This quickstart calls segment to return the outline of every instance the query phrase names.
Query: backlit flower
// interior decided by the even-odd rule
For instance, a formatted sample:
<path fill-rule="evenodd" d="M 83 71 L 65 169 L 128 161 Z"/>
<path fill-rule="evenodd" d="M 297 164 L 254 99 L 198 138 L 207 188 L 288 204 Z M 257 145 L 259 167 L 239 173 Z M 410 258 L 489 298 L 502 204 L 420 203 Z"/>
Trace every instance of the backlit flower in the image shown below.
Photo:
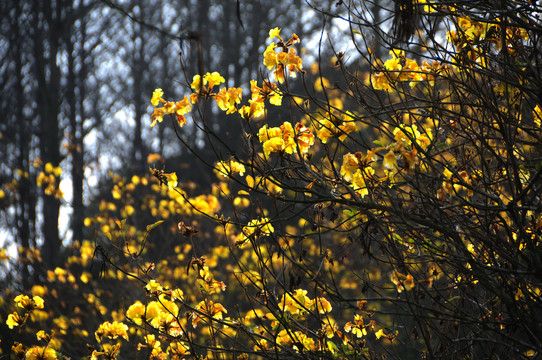
<path fill-rule="evenodd" d="M 163 89 L 158 89 L 154 90 L 151 100 L 151 104 L 156 107 L 160 101 L 165 102 L 162 98 L 163 94 L 164 94 L 162 90 Z"/>

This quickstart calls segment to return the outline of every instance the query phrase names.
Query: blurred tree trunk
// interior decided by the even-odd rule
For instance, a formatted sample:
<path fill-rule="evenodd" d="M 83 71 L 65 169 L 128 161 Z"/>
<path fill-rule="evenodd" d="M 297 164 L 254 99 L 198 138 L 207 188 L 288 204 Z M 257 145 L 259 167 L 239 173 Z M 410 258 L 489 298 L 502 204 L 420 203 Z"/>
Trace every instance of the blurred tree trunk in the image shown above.
<path fill-rule="evenodd" d="M 63 10 L 59 2 L 54 6 L 52 2 L 35 0 L 33 4 L 34 17 L 34 53 L 35 61 L 34 68 L 37 85 L 37 109 L 39 117 L 39 129 L 40 157 L 44 163 L 51 163 L 55 168 L 61 163 L 60 147 L 60 139 L 59 114 L 61 98 L 60 90 L 61 75 L 57 59 L 60 49 L 60 40 L 63 36 L 64 27 L 62 22 Z M 43 195 L 43 221 L 42 226 L 43 240 L 43 259 L 45 267 L 54 267 L 59 265 L 59 257 L 61 242 L 58 231 L 60 200 L 53 195 Z"/>
<path fill-rule="evenodd" d="M 32 117 L 28 118 L 23 110 L 25 106 L 25 92 L 23 83 L 23 79 L 25 72 L 23 69 L 23 48 L 25 44 L 21 42 L 25 35 L 21 25 L 21 2 L 14 2 L 15 15 L 11 20 L 12 24 L 11 41 L 10 49 L 14 49 L 14 54 L 13 59 L 16 73 L 21 74 L 14 83 L 14 97 L 15 103 L 13 107 L 15 116 L 11 119 L 16 127 L 15 134 L 17 141 L 17 154 L 16 167 L 20 170 L 22 175 L 18 185 L 18 203 L 16 206 L 16 219 L 17 237 L 16 242 L 24 248 L 35 247 L 36 197 L 35 177 L 31 168 L 31 161 L 30 157 L 32 136 L 33 132 L 32 127 Z M 30 282 L 28 265 L 24 260 L 21 264 L 22 268 L 22 280 L 24 288 L 29 288 Z"/>
<path fill-rule="evenodd" d="M 86 38 L 85 33 L 85 23 L 83 20 L 79 29 L 72 29 L 72 31 L 66 33 L 66 41 L 68 60 L 68 84 L 66 94 L 66 101 L 69 112 L 69 122 L 70 126 L 68 150 L 71 157 L 72 202 L 72 214 L 70 223 L 70 227 L 72 231 L 72 240 L 83 240 L 83 224 L 85 215 L 83 199 L 84 159 L 84 133 L 83 124 L 85 116 L 84 115 L 83 100 L 86 94 L 84 84 L 86 73 L 85 58 L 86 60 L 86 52 L 84 46 Z M 74 42 L 70 41 L 70 36 L 78 36 L 78 53 L 74 48 Z M 79 64 L 79 70 L 76 70 L 76 64 Z"/>

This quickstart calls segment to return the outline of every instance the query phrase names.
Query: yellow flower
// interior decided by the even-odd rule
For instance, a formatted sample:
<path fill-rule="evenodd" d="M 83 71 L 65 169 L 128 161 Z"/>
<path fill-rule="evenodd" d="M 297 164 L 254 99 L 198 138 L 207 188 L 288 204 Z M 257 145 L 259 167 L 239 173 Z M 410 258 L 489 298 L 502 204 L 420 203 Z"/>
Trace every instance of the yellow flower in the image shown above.
<path fill-rule="evenodd" d="M 264 115 L 265 113 L 265 108 L 263 102 L 254 100 L 250 99 L 252 100 L 249 100 L 249 106 L 243 106 L 239 111 L 239 112 L 244 119 L 258 118 Z"/>
<path fill-rule="evenodd" d="M 314 305 L 315 305 L 317 309 L 319 314 L 323 314 L 331 312 L 332 308 L 331 303 L 326 299 L 322 297 L 319 297 L 314 300 Z"/>
<path fill-rule="evenodd" d="M 362 199 L 368 194 L 368 189 L 366 183 L 366 179 L 371 178 L 374 173 L 374 169 L 369 166 L 364 168 L 363 172 L 359 168 L 354 174 L 352 181 L 352 186 L 354 190 Z"/>
<path fill-rule="evenodd" d="M 295 151 L 294 132 L 293 128 L 290 122 L 284 122 L 280 127 L 280 131 L 281 129 L 283 143 L 282 150 L 289 154 L 291 154 Z"/>
<path fill-rule="evenodd" d="M 201 90 L 202 82 L 201 76 L 199 75 L 194 75 L 193 80 L 191 84 L 191 88 L 195 90 L 198 94 Z M 207 80 L 204 76 L 203 81 L 203 82 L 204 87 L 207 83 Z"/>
<path fill-rule="evenodd" d="M 281 56 L 281 61 L 280 61 L 288 70 L 290 74 L 290 76 L 295 77 L 296 73 L 296 72 L 300 72 L 302 69 L 302 60 L 298 55 L 297 57 L 295 49 L 291 48 L 289 48 L 285 58 L 283 60 Z"/>
<path fill-rule="evenodd" d="M 214 303 L 210 301 L 202 301 L 194 308 L 207 316 L 204 317 L 208 317 L 219 320 L 222 319 L 224 313 L 227 313 L 227 310 L 219 303 Z M 195 328 L 198 322 L 202 320 L 204 315 L 200 315 L 199 313 L 193 313 L 192 326 Z"/>
<path fill-rule="evenodd" d="M 212 73 L 208 73 L 205 75 L 205 79 L 207 79 L 208 83 L 209 90 L 212 90 L 213 87 L 217 85 L 219 85 L 225 82 L 225 80 L 218 72 L 214 72 Z"/>
<path fill-rule="evenodd" d="M 277 54 L 274 50 L 276 46 L 274 43 L 269 44 L 264 52 L 264 58 L 263 62 L 266 67 L 270 70 L 276 67 L 278 63 L 277 58 Z"/>
<path fill-rule="evenodd" d="M 42 330 L 41 330 L 36 333 L 37 340 L 46 340 L 47 338 L 47 334 Z"/>
<path fill-rule="evenodd" d="M 377 90 L 390 90 L 392 89 L 390 85 L 390 80 L 387 74 L 382 72 L 380 72 L 373 75 L 371 75 L 371 83 L 374 89 Z"/>
<path fill-rule="evenodd" d="M 145 287 L 146 290 L 151 293 L 155 293 L 163 291 L 163 287 L 156 281 L 157 280 L 151 279 Z M 175 174 L 174 172 L 173 174 Z"/>
<path fill-rule="evenodd" d="M 398 293 L 400 293 L 405 290 L 411 290 L 415 285 L 413 276 L 409 274 L 410 275 L 405 275 L 400 273 L 396 271 L 393 271 L 390 276 L 390 279 L 393 284 L 396 285 Z"/>
<path fill-rule="evenodd" d="M 20 317 L 18 313 L 14 312 L 14 313 L 8 315 L 8 317 L 6 321 L 6 326 L 7 324 L 9 328 L 12 329 L 15 327 L 22 325 L 24 319 Z"/>
<path fill-rule="evenodd" d="M 45 348 L 37 346 L 29 349 L 26 353 L 26 359 L 29 360 L 52 360 L 57 359 L 57 355 L 55 350 L 51 348 L 47 347 Z"/>
<path fill-rule="evenodd" d="M 167 185 L 169 189 L 171 189 L 175 188 L 178 184 L 178 180 L 177 176 L 175 172 L 168 174 L 164 174 L 167 180 Z M 153 281 L 155 280 L 151 280 L 151 282 Z"/>
<path fill-rule="evenodd" d="M 177 299 L 181 301 L 185 300 L 184 299 L 184 294 L 182 290 L 180 289 L 173 289 L 171 293 L 171 297 L 173 300 Z"/>
<path fill-rule="evenodd" d="M 265 156 L 267 157 L 269 156 L 271 152 L 278 152 L 282 150 L 283 148 L 284 142 L 282 138 L 280 137 L 274 137 L 264 142 L 266 143 L 263 144 L 263 148 Z"/>
<path fill-rule="evenodd" d="M 419 138 L 421 134 L 418 130 L 416 125 L 411 125 L 401 124 L 400 127 L 395 128 L 393 132 L 395 140 L 400 143 L 404 144 L 406 146 L 411 146 L 411 138 L 415 139 Z"/>
<path fill-rule="evenodd" d="M 44 307 L 44 300 L 39 296 L 33 296 L 33 308 L 36 309 L 43 309 Z"/>
<path fill-rule="evenodd" d="M 137 301 L 129 307 L 126 313 L 127 318 L 131 320 L 135 323 L 139 325 L 143 324 L 142 323 L 142 320 L 145 314 L 145 307 L 141 302 Z"/>
<path fill-rule="evenodd" d="M 295 134 L 295 139 L 301 153 L 307 153 L 309 149 L 314 143 L 314 135 L 311 129 L 307 128 L 304 124 L 298 122 L 296 125 Z"/>
<path fill-rule="evenodd" d="M 243 227 L 242 234 L 243 232 L 242 239 L 237 242 L 236 246 L 241 246 L 245 244 L 252 237 L 257 238 L 266 235 L 270 235 L 274 232 L 274 228 L 270 222 L 269 218 L 263 218 L 261 219 L 255 219 L 250 221 L 247 226 Z"/>
<path fill-rule="evenodd" d="M 162 98 L 163 94 L 164 94 L 162 90 L 163 89 L 157 89 L 155 90 L 154 91 L 151 100 L 151 104 L 155 107 L 157 106 L 160 101 L 165 102 Z"/>
<path fill-rule="evenodd" d="M 541 127 L 542 125 L 542 110 L 540 106 L 541 105 L 536 105 L 536 106 L 533 112 L 534 120 L 535 124 L 539 127 Z"/>
<path fill-rule="evenodd" d="M 34 296 L 31 300 L 28 296 L 24 295 L 18 295 L 14 300 L 17 305 L 18 306 L 25 309 L 26 310 L 30 311 L 34 309 L 43 309 L 44 305 L 44 302 L 42 298 L 38 296 Z"/>
<path fill-rule="evenodd" d="M 176 103 L 173 110 L 176 115 L 178 123 L 181 127 L 185 124 L 186 124 L 186 120 L 184 116 L 185 115 L 189 112 L 191 111 L 191 105 L 187 96 L 185 96 L 184 99 Z"/>
<path fill-rule="evenodd" d="M 151 320 L 159 316 L 162 307 L 161 307 L 160 303 L 156 301 L 151 301 L 147 306 L 145 314 L 145 318 L 148 320 Z"/>
<path fill-rule="evenodd" d="M 104 356 L 102 357 L 109 360 L 113 360 L 116 359 L 121 345 L 120 343 L 114 344 L 109 344 L 107 343 L 102 345 L 102 351 L 100 351 L 94 350 L 91 357 L 91 360 L 97 360 L 98 358 Z"/>
<path fill-rule="evenodd" d="M 128 326 L 120 322 L 114 321 L 113 323 L 107 322 L 102 323 L 99 328 L 95 333 L 96 340 L 101 343 L 103 336 L 111 339 L 117 339 L 119 336 L 127 340 L 128 340 L 128 333 L 127 335 Z"/>
<path fill-rule="evenodd" d="M 157 123 L 158 122 L 162 122 L 163 120 L 163 116 L 166 115 L 164 108 L 155 108 L 153 113 L 151 116 L 151 127 L 154 127 Z"/>
<path fill-rule="evenodd" d="M 351 181 L 355 172 L 363 166 L 362 164 L 363 162 L 362 155 L 359 151 L 354 154 L 348 153 L 343 156 L 343 163 L 340 170 L 340 174 L 343 176 L 346 181 Z"/>
<path fill-rule="evenodd" d="M 167 354 L 173 355 L 172 359 L 181 359 L 186 356 L 190 354 L 189 350 L 189 346 L 188 346 L 181 342 L 177 341 L 175 342 L 171 342 L 167 350 Z"/>
<path fill-rule="evenodd" d="M 282 102 L 282 94 L 279 90 L 276 84 L 265 79 L 261 88 L 257 86 L 257 82 L 255 80 L 251 80 L 251 91 L 252 95 L 251 99 L 254 101 L 262 102 L 268 98 L 270 103 L 276 106 L 280 106 Z"/>
<path fill-rule="evenodd" d="M 243 89 L 239 88 L 230 88 L 226 90 L 226 88 L 222 88 L 219 93 L 214 96 L 215 99 L 219 108 L 229 114 L 233 113 L 237 111 L 237 104 L 241 103 L 242 93 Z"/>
<path fill-rule="evenodd" d="M 386 169 L 391 170 L 395 167 L 397 163 L 395 155 L 393 151 L 391 150 L 384 156 L 383 161 L 383 165 Z"/>
<path fill-rule="evenodd" d="M 269 34 L 268 40 L 271 40 L 275 38 L 276 37 L 280 39 L 282 42 L 282 39 L 279 34 L 280 34 L 281 29 L 277 27 L 270 29 Z"/>
<path fill-rule="evenodd" d="M 231 160 L 228 162 L 221 161 L 217 163 L 216 168 L 215 168 L 218 173 L 224 177 L 227 177 L 234 174 L 235 173 L 239 173 L 239 175 L 243 176 L 245 172 L 245 166 L 237 161 Z"/>
<path fill-rule="evenodd" d="M 200 93 L 208 97 L 214 86 L 219 85 L 225 82 L 225 79 L 217 72 L 211 73 L 207 72 L 202 79 L 200 75 L 196 75 L 193 77 L 193 81 L 190 87 L 195 90 L 196 94 L 191 94 L 190 97 L 192 103 L 195 103 Z"/>

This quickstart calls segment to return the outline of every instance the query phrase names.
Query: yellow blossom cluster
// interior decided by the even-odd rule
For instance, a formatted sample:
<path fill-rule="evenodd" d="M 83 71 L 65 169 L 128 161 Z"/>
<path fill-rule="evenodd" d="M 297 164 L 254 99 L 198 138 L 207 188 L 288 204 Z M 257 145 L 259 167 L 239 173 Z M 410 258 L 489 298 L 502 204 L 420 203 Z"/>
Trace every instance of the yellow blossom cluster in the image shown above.
<path fill-rule="evenodd" d="M 110 359 L 112 360 L 117 359 L 118 354 L 120 350 L 121 344 L 121 343 L 112 344 L 108 343 L 106 343 L 101 345 L 101 351 L 95 350 L 93 351 L 90 359 L 92 360 L 105 359 Z"/>
<path fill-rule="evenodd" d="M 426 150 L 431 143 L 432 139 L 432 131 L 427 131 L 422 134 L 418 129 L 417 125 L 414 124 L 410 125 L 402 124 L 393 130 L 394 139 L 396 140 L 396 148 L 399 149 L 411 147 L 413 139 L 422 150 Z"/>
<path fill-rule="evenodd" d="M 374 329 L 374 321 L 370 321 L 368 324 L 364 324 L 363 316 L 359 314 L 354 314 L 354 322 L 347 322 L 344 327 L 344 331 L 347 333 L 351 333 L 357 337 L 357 338 L 361 338 L 367 334 L 367 328 Z"/>
<path fill-rule="evenodd" d="M 317 132 L 317 136 L 324 144 L 327 143 L 329 138 L 337 138 L 341 141 L 343 141 L 347 138 L 348 134 L 358 129 L 354 121 L 354 116 L 350 112 L 342 113 L 338 115 L 336 111 L 332 111 L 330 116 L 326 118 L 316 120 L 319 126 Z"/>
<path fill-rule="evenodd" d="M 43 309 L 44 305 L 44 301 L 41 297 L 36 295 L 31 298 L 26 295 L 18 295 L 14 300 L 15 304 L 19 307 L 24 309 L 25 311 L 23 315 L 20 315 L 16 312 L 9 314 L 6 323 L 11 330 L 15 327 L 22 326 L 26 321 L 31 312 L 37 309 Z"/>
<path fill-rule="evenodd" d="M 60 179 L 62 172 L 61 166 L 54 167 L 51 163 L 46 163 L 45 166 L 44 171 L 41 171 L 36 179 L 38 187 L 44 186 L 44 192 L 46 195 L 53 196 L 58 199 L 61 199 L 63 196 L 63 192 L 59 189 Z"/>
<path fill-rule="evenodd" d="M 259 118 L 264 115 L 265 108 L 264 101 L 268 99 L 272 105 L 279 106 L 282 104 L 282 94 L 279 90 L 276 84 L 264 79 L 261 89 L 255 80 L 251 80 L 251 99 L 248 100 L 249 105 L 245 105 L 239 110 L 240 114 L 244 119 Z"/>
<path fill-rule="evenodd" d="M 226 114 L 231 114 L 237 111 L 237 105 L 241 102 L 243 89 L 241 88 L 232 88 L 225 89 L 227 88 L 223 88 L 213 97 L 216 101 L 218 106 L 221 110 L 226 111 Z"/>
<path fill-rule="evenodd" d="M 215 169 L 218 175 L 222 176 L 227 178 L 236 173 L 239 173 L 239 175 L 243 176 L 246 170 L 244 165 L 236 161 L 232 160 L 228 161 L 220 161 L 216 164 Z"/>
<path fill-rule="evenodd" d="M 179 321 L 179 308 L 174 300 L 183 300 L 183 294 L 181 290 L 168 291 L 155 296 L 157 300 L 152 301 L 145 305 L 138 301 L 131 305 L 126 312 L 126 316 L 129 320 L 138 325 L 147 324 L 160 331 L 171 336 L 177 336 L 182 335 L 182 327 Z"/>
<path fill-rule="evenodd" d="M 96 341 L 101 342 L 104 337 L 111 339 L 116 339 L 120 337 L 128 341 L 128 326 L 120 322 L 114 321 L 113 323 L 109 322 L 105 322 L 100 325 L 98 329 L 95 333 Z"/>
<path fill-rule="evenodd" d="M 222 320 L 223 316 L 227 311 L 224 306 L 219 303 L 215 303 L 210 300 L 204 300 L 195 305 L 195 311 L 191 314 L 192 320 L 192 326 L 195 328 L 200 321 L 208 322 L 213 319 Z"/>
<path fill-rule="evenodd" d="M 402 274 L 397 271 L 393 271 L 390 276 L 390 279 L 393 284 L 397 286 L 397 291 L 400 293 L 405 290 L 411 290 L 415 285 L 413 276 L 410 274 L 406 275 Z"/>
<path fill-rule="evenodd" d="M 250 221 L 247 226 L 243 227 L 242 236 L 241 240 L 237 241 L 236 245 L 241 246 L 247 243 L 252 238 L 258 238 L 261 236 L 266 236 L 270 235 L 274 232 L 274 228 L 271 223 L 269 218 L 263 218 L 259 219 L 255 219 Z"/>
<path fill-rule="evenodd" d="M 58 359 L 57 355 L 56 350 L 50 347 L 46 347 L 36 346 L 27 350 L 25 357 L 26 360 L 53 360 Z"/>
<path fill-rule="evenodd" d="M 179 126 L 184 126 L 186 123 L 186 119 L 184 115 L 191 111 L 191 105 L 187 96 L 185 96 L 183 100 L 176 102 L 167 101 L 162 98 L 164 94 L 162 89 L 156 89 L 153 93 L 151 100 L 151 104 L 155 107 L 153 114 L 151 116 L 151 127 L 155 126 L 158 122 L 162 122 L 164 116 L 170 114 L 174 114 L 178 122 Z M 161 107 L 156 107 L 160 102 L 165 104 Z"/>
<path fill-rule="evenodd" d="M 212 91 L 214 87 L 221 84 L 225 82 L 225 79 L 217 72 L 213 72 L 211 73 L 207 72 L 202 78 L 201 75 L 194 75 L 191 87 L 196 93 L 191 95 L 191 99 L 194 104 L 197 100 L 197 99 L 200 94 L 204 96 L 211 96 Z"/>
<path fill-rule="evenodd" d="M 456 175 L 446 167 L 443 172 L 444 178 L 445 178 L 442 183 L 442 187 L 438 193 L 439 198 L 443 199 L 445 194 L 451 196 L 457 193 L 462 190 L 466 190 L 468 196 L 472 196 L 473 192 L 470 186 L 472 181 L 471 177 L 466 170 L 459 171 Z"/>
<path fill-rule="evenodd" d="M 271 43 L 264 52 L 264 58 L 263 63 L 268 69 L 273 71 L 276 81 L 283 83 L 285 79 L 285 72 L 287 71 L 290 76 L 295 77 L 297 72 L 302 72 L 302 61 L 300 57 L 296 55 L 296 51 L 291 46 L 300 41 L 298 36 L 294 33 L 288 41 L 284 42 L 280 34 L 281 29 L 277 28 L 269 30 L 269 36 L 268 40 L 272 40 L 278 38 L 278 43 Z M 280 49 L 281 51 L 277 53 L 275 49 Z"/>
<path fill-rule="evenodd" d="M 416 61 L 406 57 L 404 50 L 393 49 L 389 52 L 392 57 L 384 62 L 381 71 L 372 74 L 370 78 L 371 85 L 377 90 L 385 90 L 392 91 L 396 90 L 399 83 L 408 82 L 411 88 L 415 87 L 417 83 L 428 80 L 432 82 L 437 75 L 447 71 L 448 67 L 435 60 L 430 64 L 424 61 L 420 67 Z"/>
<path fill-rule="evenodd" d="M 457 52 L 454 61 L 461 64 L 478 64 L 484 67 L 488 65 L 486 52 L 491 48 L 495 52 L 501 51 L 504 43 L 505 44 L 508 55 L 515 56 L 521 55 L 518 50 L 523 49 L 522 42 L 529 38 L 529 34 L 525 28 L 519 28 L 511 26 L 506 26 L 506 33 L 502 34 L 501 27 L 498 20 L 494 22 L 486 22 L 475 20 L 465 15 L 465 17 L 457 17 L 452 20 L 456 30 L 450 30 L 447 34 L 448 41 L 453 44 Z"/>
<path fill-rule="evenodd" d="M 350 182 L 353 189 L 361 198 L 365 197 L 369 192 L 368 187 L 366 182 L 372 179 L 375 172 L 373 168 L 369 165 L 374 161 L 374 155 L 370 150 L 365 158 L 360 152 L 344 154 L 343 161 L 340 172 L 346 182 Z"/>
<path fill-rule="evenodd" d="M 288 292 L 284 294 L 278 303 L 280 310 L 286 311 L 295 316 L 303 317 L 312 312 L 313 313 L 323 314 L 331 312 L 332 307 L 328 300 L 322 297 L 319 297 L 312 299 L 307 296 L 307 290 L 301 289 L 297 289 L 292 293 Z"/>
<path fill-rule="evenodd" d="M 206 293 L 211 294 L 223 291 L 226 289 L 226 285 L 224 282 L 215 280 L 213 275 L 209 269 L 209 267 L 204 265 L 199 268 L 198 273 L 198 281 L 203 289 Z"/>
<path fill-rule="evenodd" d="M 274 127 L 268 128 L 266 124 L 258 131 L 259 141 L 263 144 L 263 148 L 265 156 L 268 157 L 271 152 L 281 152 L 291 154 L 297 151 L 301 153 L 307 153 L 309 149 L 314 143 L 314 135 L 311 129 L 301 123 L 297 123 L 294 130 L 290 122 L 285 122 L 279 127 Z"/>
<path fill-rule="evenodd" d="M 313 338 L 309 337 L 304 333 L 300 331 L 294 331 L 294 332 L 283 329 L 278 334 L 276 340 L 277 344 L 290 347 L 299 352 L 308 351 L 314 351 L 318 350 L 318 349 Z"/>

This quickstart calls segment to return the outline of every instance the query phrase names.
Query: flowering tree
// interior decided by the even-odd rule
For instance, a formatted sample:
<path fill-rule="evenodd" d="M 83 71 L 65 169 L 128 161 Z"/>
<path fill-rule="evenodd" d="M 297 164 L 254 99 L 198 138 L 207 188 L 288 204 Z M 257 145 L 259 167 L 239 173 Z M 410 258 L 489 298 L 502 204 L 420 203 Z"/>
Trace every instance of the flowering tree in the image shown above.
<path fill-rule="evenodd" d="M 151 165 L 152 177 L 117 180 L 111 196 L 122 203 L 121 216 L 128 219 L 137 210 L 130 203 L 136 195 L 145 204 L 139 208 L 161 219 L 142 231 L 123 221 L 110 220 L 107 211 L 118 211 L 114 201 L 103 203 L 100 215 L 86 222 L 106 233 L 107 241 L 95 248 L 94 255 L 102 261 L 106 275 L 138 285 L 139 293 L 127 296 L 125 308 L 97 327 L 91 358 L 113 359 L 124 352 L 137 351 L 149 358 L 328 358 L 355 359 L 382 356 L 401 358 L 530 358 L 542 352 L 540 241 L 542 209 L 540 198 L 542 115 L 540 107 L 540 11 L 528 2 L 502 2 L 503 8 L 430 2 L 398 2 L 395 10 L 396 37 L 378 29 L 368 17 L 365 2 L 337 2 L 335 15 L 347 20 L 351 54 L 339 52 L 306 68 L 297 48 L 303 39 L 271 28 L 263 56 L 263 78 L 251 81 L 250 89 L 224 86 L 226 80 L 218 71 L 194 75 L 182 100 L 171 100 L 158 88 L 150 99 L 154 109 L 151 126 L 165 126 L 169 119 L 180 141 L 198 156 L 180 129 L 188 123 L 200 130 L 216 155 L 216 162 L 209 165 L 220 180 L 211 193 L 198 194 L 175 170 Z M 214 111 L 224 111 L 240 123 L 245 133 L 234 135 L 246 145 L 243 154 L 208 123 Z M 148 239 L 165 224 L 176 222 L 175 233 L 184 240 L 169 243 L 164 231 L 158 243 Z M 45 305 L 40 299 L 15 298 L 28 313 Z M 16 313 L 10 316 L 9 327 L 23 326 L 27 316 Z M 373 47 L 387 43 L 389 58 L 376 58 Z M 47 346 L 26 348 L 47 355 L 52 339 L 47 337 Z M 332 51 L 339 44 L 321 42 L 320 46 Z M 160 155 L 151 155 L 149 163 L 159 164 Z M 160 196 L 146 197 L 143 188 Z M 167 245 L 172 252 L 158 252 Z"/>

